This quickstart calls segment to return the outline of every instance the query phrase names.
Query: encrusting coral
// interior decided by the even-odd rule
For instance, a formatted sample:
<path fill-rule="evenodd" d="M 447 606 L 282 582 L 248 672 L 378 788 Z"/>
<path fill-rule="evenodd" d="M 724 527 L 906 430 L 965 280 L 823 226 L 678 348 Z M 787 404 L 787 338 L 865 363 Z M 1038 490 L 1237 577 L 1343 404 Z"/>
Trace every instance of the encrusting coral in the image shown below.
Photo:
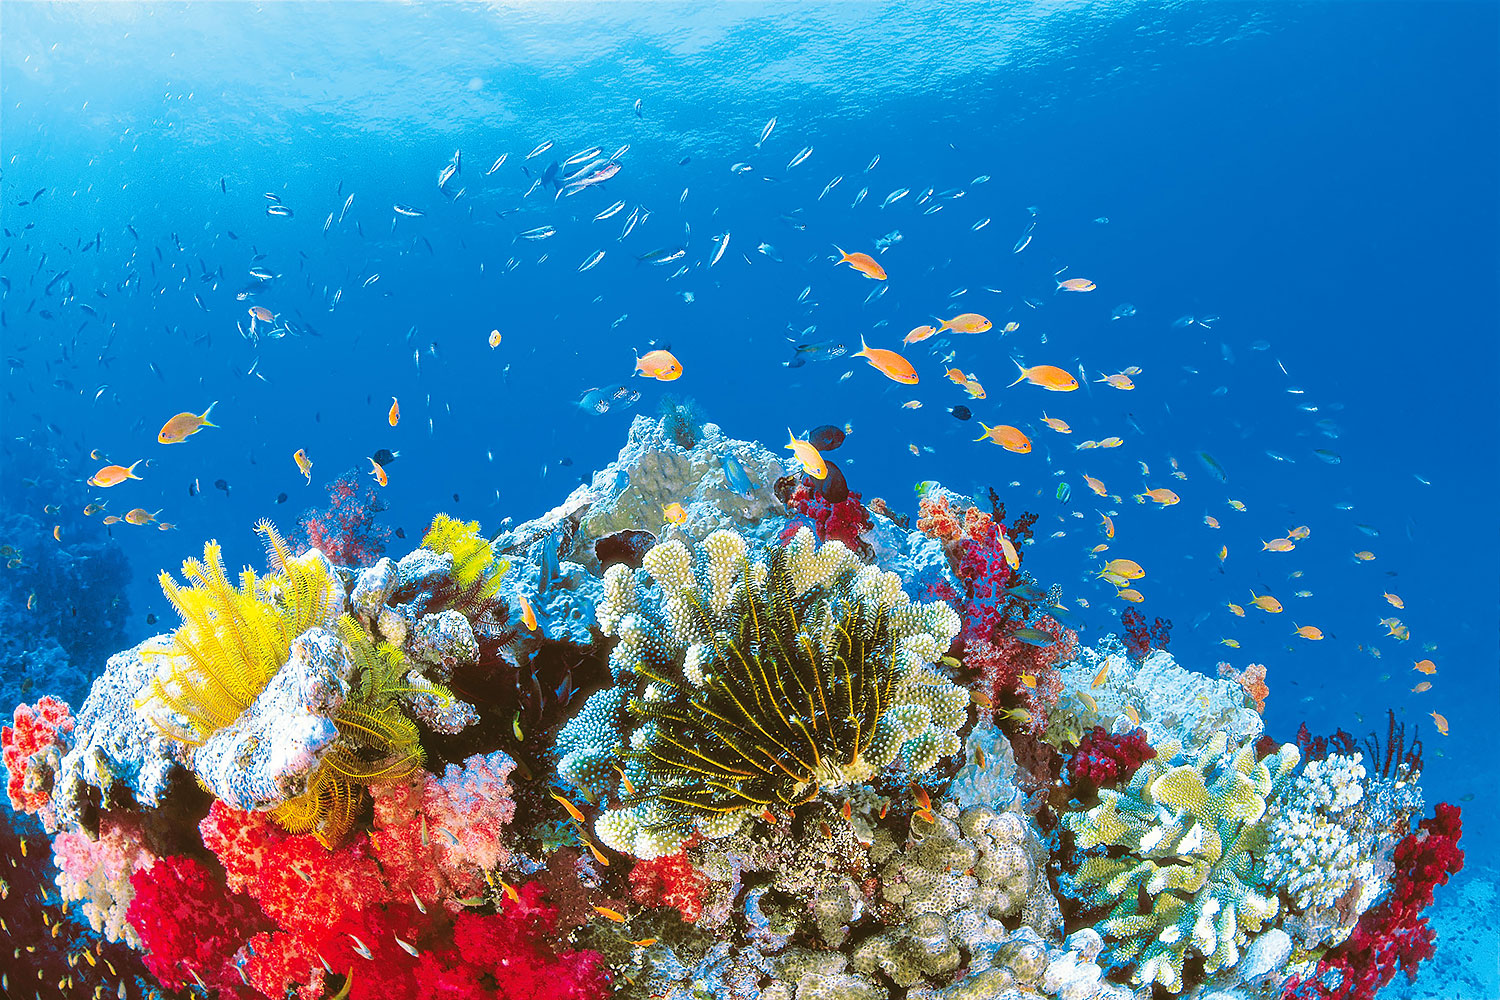
<path fill-rule="evenodd" d="M 960 747 L 955 732 L 967 717 L 968 695 L 928 664 L 942 656 L 959 625 L 947 604 L 915 605 L 904 595 L 899 577 L 865 566 L 841 542 L 817 546 L 811 531 L 803 530 L 785 547 L 753 561 L 744 538 L 728 530 L 711 534 L 699 547 L 699 559 L 680 541 L 657 545 L 644 559 L 644 571 L 657 585 L 651 594 L 625 565 L 609 568 L 599 612 L 600 630 L 620 637 L 609 662 L 618 684 L 630 691 L 624 710 L 634 730 L 616 735 L 617 745 L 580 747 L 563 757 L 558 770 L 566 780 L 587 784 L 586 766 L 597 772 L 601 753 L 615 757 L 631 787 L 595 825 L 604 844 L 645 859 L 673 853 L 694 829 L 710 837 L 728 835 L 749 815 L 790 811 L 828 789 L 868 780 L 900 756 L 909 772 L 917 774 Z"/>

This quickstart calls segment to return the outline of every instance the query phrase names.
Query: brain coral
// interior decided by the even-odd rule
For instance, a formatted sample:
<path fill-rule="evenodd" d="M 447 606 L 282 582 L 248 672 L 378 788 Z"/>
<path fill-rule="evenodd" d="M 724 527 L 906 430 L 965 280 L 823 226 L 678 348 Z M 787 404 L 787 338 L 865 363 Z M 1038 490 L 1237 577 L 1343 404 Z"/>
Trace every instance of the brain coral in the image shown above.
<path fill-rule="evenodd" d="M 811 531 L 801 530 L 786 547 L 752 559 L 744 537 L 727 530 L 712 533 L 693 551 L 678 540 L 658 545 L 644 558 L 642 572 L 617 564 L 606 573 L 598 614 L 601 631 L 620 637 L 609 662 L 616 682 L 628 695 L 605 693 L 609 711 L 585 712 L 587 736 L 565 732 L 559 743 L 568 747 L 558 771 L 575 784 L 597 782 L 604 768 L 621 765 L 632 789 L 596 823 L 598 835 L 610 847 L 647 859 L 673 852 L 694 829 L 710 837 L 726 836 L 751 814 L 791 810 L 825 790 L 867 780 L 900 756 L 909 772 L 918 773 L 961 746 L 955 733 L 967 716 L 968 695 L 928 665 L 944 654 L 960 623 L 948 605 L 911 603 L 896 576 L 865 565 L 839 542 L 818 547 Z"/>

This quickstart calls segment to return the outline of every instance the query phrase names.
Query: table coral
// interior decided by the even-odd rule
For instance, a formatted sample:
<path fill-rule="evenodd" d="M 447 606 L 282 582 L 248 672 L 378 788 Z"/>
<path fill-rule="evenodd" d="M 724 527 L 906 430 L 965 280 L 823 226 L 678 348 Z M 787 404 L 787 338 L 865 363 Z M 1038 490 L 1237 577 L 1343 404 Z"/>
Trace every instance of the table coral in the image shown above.
<path fill-rule="evenodd" d="M 598 819 L 595 830 L 607 845 L 642 858 L 671 854 L 695 828 L 708 837 L 728 835 L 747 817 L 769 809 L 787 811 L 817 796 L 820 790 L 868 779 L 899 757 L 913 774 L 960 747 L 954 732 L 967 717 L 968 695 L 927 665 L 943 655 L 959 625 L 947 604 L 916 605 L 905 596 L 899 578 L 865 565 L 840 542 L 819 546 L 805 528 L 785 547 L 754 559 L 741 535 L 719 531 L 701 543 L 698 560 L 680 541 L 658 545 L 646 556 L 644 572 L 657 582 L 650 595 L 626 566 L 610 567 L 599 612 L 600 628 L 620 639 L 611 655 L 611 670 L 633 693 L 625 707 L 635 726 L 619 756 L 634 790 Z M 564 756 L 559 773 L 575 771 L 575 762 Z"/>
<path fill-rule="evenodd" d="M 1173 740 L 1154 745 L 1158 756 L 1144 763 L 1124 790 L 1100 789 L 1097 807 L 1063 814 L 1062 825 L 1072 834 L 1082 862 L 1064 878 L 1065 889 L 1079 898 L 1104 937 L 1111 941 L 1114 959 L 1133 966 L 1132 983 L 1158 983 L 1175 993 L 1184 991 L 1184 969 L 1190 959 L 1201 960 L 1201 970 L 1210 975 L 1235 965 L 1252 935 L 1280 911 L 1277 896 L 1254 882 L 1254 856 L 1249 849 L 1258 843 L 1267 801 L 1286 781 L 1300 759 L 1296 747 L 1285 745 L 1272 755 L 1258 761 L 1254 745 L 1234 746 L 1222 731 L 1199 747 L 1185 747 Z"/>
<path fill-rule="evenodd" d="M 0 755 L 8 771 L 7 791 L 12 808 L 22 812 L 37 813 L 49 804 L 52 776 L 60 766 L 61 754 L 67 747 L 67 735 L 73 730 L 75 722 L 67 704 L 45 695 L 34 706 L 21 704 L 13 711 L 13 725 L 0 727 Z M 48 758 L 44 767 L 32 767 L 32 759 L 38 755 Z"/>

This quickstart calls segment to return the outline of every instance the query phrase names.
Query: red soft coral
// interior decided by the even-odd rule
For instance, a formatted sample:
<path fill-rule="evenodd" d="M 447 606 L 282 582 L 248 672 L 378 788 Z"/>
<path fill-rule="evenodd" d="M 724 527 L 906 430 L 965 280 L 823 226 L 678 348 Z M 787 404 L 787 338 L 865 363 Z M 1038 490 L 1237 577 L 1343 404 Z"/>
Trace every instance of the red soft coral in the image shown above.
<path fill-rule="evenodd" d="M 1057 665 L 1077 656 L 1077 635 L 1048 616 L 1040 616 L 1028 626 L 1053 637 L 1053 642 L 1039 647 L 1015 637 L 1015 627 L 997 629 L 989 623 L 991 617 L 982 606 L 970 601 L 965 607 L 966 619 L 963 635 L 963 660 L 966 667 L 979 673 L 978 686 L 998 708 L 1018 704 L 1029 713 L 1030 730 L 1038 732 L 1045 728 L 1047 714 L 1055 707 L 1062 692 L 1062 685 Z"/>
<path fill-rule="evenodd" d="M 299 522 L 304 548 L 316 548 L 336 564 L 350 567 L 371 566 L 384 551 L 390 529 L 376 524 L 374 515 L 385 508 L 373 489 L 361 481 L 357 473 L 352 469 L 326 485 L 330 500 L 328 507 L 321 510 L 310 508 L 301 515 Z"/>
<path fill-rule="evenodd" d="M 693 922 L 701 915 L 703 904 L 702 895 L 708 885 L 708 877 L 692 865 L 684 852 L 636 862 L 629 874 L 632 899 L 644 905 L 673 907 L 679 910 L 684 921 Z"/>
<path fill-rule="evenodd" d="M 1143 763 L 1156 757 L 1158 753 L 1150 745 L 1143 730 L 1137 729 L 1123 735 L 1111 735 L 1101 726 L 1096 726 L 1084 734 L 1069 762 L 1069 772 L 1073 782 L 1096 788 L 1128 781 Z"/>
<path fill-rule="evenodd" d="M 26 780 L 31 758 L 38 753 L 62 747 L 62 735 L 73 731 L 74 721 L 67 703 L 50 696 L 44 696 L 33 706 L 22 704 L 16 707 L 13 714 L 14 725 L 0 727 L 0 746 L 3 750 L 3 761 L 9 773 L 7 790 L 12 807 L 18 811 L 36 813 L 48 805 L 50 789 L 27 786 Z"/>
<path fill-rule="evenodd" d="M 836 503 L 831 503 L 804 480 L 788 501 L 788 505 L 795 513 L 810 522 L 819 541 L 838 540 L 853 551 L 861 552 L 863 544 L 861 535 L 873 526 L 861 501 L 861 493 L 849 492 L 846 498 Z M 795 520 L 782 535 L 782 541 L 789 540 L 799 526 Z"/>
<path fill-rule="evenodd" d="M 1459 807 L 1440 802 L 1433 818 L 1426 819 L 1397 845 L 1394 854 L 1395 871 L 1389 895 L 1365 912 L 1348 938 L 1322 958 L 1314 975 L 1305 980 L 1292 979 L 1284 989 L 1283 1000 L 1373 1000 L 1400 968 L 1414 981 L 1419 963 L 1433 954 L 1435 936 L 1421 912 L 1433 903 L 1435 886 L 1443 884 L 1463 867 L 1464 853 L 1457 845 L 1462 833 Z"/>
<path fill-rule="evenodd" d="M 249 993 L 233 964 L 234 955 L 247 938 L 271 926 L 259 906 L 245 896 L 230 894 L 220 874 L 189 857 L 173 856 L 162 858 L 152 869 L 137 871 L 131 879 L 135 892 L 126 916 L 140 937 L 146 966 L 168 989 L 183 989 L 195 980 L 232 997 Z"/>

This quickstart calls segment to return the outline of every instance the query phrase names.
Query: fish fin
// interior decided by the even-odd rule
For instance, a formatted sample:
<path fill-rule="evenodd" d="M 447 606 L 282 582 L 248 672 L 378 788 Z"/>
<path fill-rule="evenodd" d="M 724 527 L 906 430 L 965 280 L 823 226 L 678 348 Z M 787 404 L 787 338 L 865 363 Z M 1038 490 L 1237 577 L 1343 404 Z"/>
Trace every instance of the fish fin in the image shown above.
<path fill-rule="evenodd" d="M 833 244 L 836 250 L 841 256 L 839 263 L 847 262 L 850 259 L 849 254 L 836 244 Z"/>
<path fill-rule="evenodd" d="M 1018 384 L 1023 381 L 1025 381 L 1028 376 L 1028 370 L 1020 362 L 1013 358 L 1013 362 L 1017 364 L 1020 374 L 1017 379 L 1006 387 L 1010 387 Z"/>
<path fill-rule="evenodd" d="M 852 357 L 869 357 L 869 348 L 862 334 L 861 335 L 861 350 L 850 356 Z"/>
<path fill-rule="evenodd" d="M 214 407 L 218 401 L 216 400 L 211 404 L 199 418 L 202 422 L 202 426 L 207 427 L 217 427 L 218 425 L 211 422 L 209 418 Z"/>
<path fill-rule="evenodd" d="M 993 429 L 985 425 L 981 420 L 980 425 L 985 433 L 975 439 L 975 442 L 986 440 L 989 436 L 989 431 Z"/>
<path fill-rule="evenodd" d="M 934 336 L 950 329 L 949 321 L 942 318 L 942 317 L 934 315 L 933 318 L 938 324 L 935 331 Z"/>

